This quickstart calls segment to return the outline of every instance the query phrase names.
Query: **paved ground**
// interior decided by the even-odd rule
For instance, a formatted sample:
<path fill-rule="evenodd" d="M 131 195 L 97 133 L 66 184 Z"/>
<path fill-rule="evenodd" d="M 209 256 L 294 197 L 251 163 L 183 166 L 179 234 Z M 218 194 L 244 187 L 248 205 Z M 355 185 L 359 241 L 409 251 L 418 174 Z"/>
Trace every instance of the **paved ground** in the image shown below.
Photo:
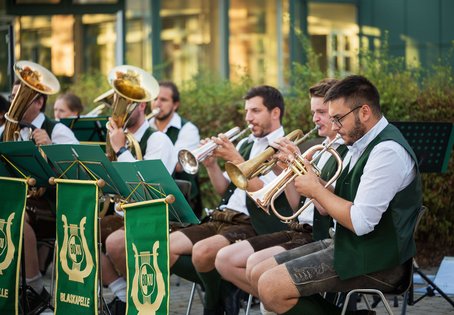
<path fill-rule="evenodd" d="M 435 296 L 433 297 L 426 297 L 413 306 L 407 306 L 407 314 L 414 315 L 454 315 L 454 307 L 452 306 L 442 297 Z M 184 279 L 179 280 L 174 276 L 171 277 L 170 307 L 170 311 L 169 315 L 182 315 L 186 314 L 187 306 L 192 284 Z M 195 315 L 202 315 L 202 305 L 200 296 L 196 293 L 194 297 L 190 314 Z M 392 297 L 388 297 L 394 314 L 401 314 L 402 302 L 402 298 L 399 296 L 399 302 L 397 307 L 394 307 L 392 301 Z M 388 314 L 380 302 L 376 309 L 378 315 Z M 260 315 L 259 305 L 256 305 L 251 308 L 250 315 Z M 104 291 L 105 298 L 108 302 L 113 297 L 107 288 Z M 50 281 L 49 276 L 46 279 L 46 285 L 49 290 Z M 360 302 L 359 308 L 366 308 L 364 302 Z M 50 310 L 41 314 L 45 315 L 53 314 Z M 245 314 L 244 310 L 240 310 L 240 315 Z M 417 298 L 418 294 L 414 297 Z"/>

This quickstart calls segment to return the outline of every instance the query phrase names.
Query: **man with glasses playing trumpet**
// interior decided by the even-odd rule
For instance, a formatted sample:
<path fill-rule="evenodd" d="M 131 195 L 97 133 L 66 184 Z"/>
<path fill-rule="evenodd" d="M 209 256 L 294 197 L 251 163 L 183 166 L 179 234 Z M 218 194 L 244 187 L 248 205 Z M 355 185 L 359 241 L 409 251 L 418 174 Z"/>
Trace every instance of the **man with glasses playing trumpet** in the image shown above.
<path fill-rule="evenodd" d="M 259 235 L 223 248 L 217 255 L 215 264 L 217 269 L 224 279 L 230 281 L 246 292 L 258 297 L 258 292 L 254 291 L 250 283 L 250 274 L 246 274 L 246 265 L 249 271 L 258 263 L 281 252 L 318 240 L 328 238 L 328 231 L 331 223 L 330 216 L 321 216 L 312 203 L 299 216 L 289 224 L 290 230 L 277 232 L 271 234 Z M 328 112 L 328 105 L 322 100 L 326 93 L 338 80 L 332 79 L 325 79 L 310 87 L 309 92 L 311 97 L 310 104 L 313 121 L 317 126 L 318 135 L 325 138 L 322 144 L 326 145 L 332 141 L 336 141 L 330 146 L 336 149 L 342 157 L 348 150 L 341 139 L 336 140 L 336 132 L 332 130 Z M 278 160 L 292 160 L 295 154 L 300 154 L 299 148 L 285 136 L 276 141 L 272 146 L 280 150 L 275 155 Z M 321 171 L 321 178 L 328 181 L 336 170 L 335 158 L 331 156 L 329 152 L 324 152 L 316 165 Z M 300 207 L 305 198 L 298 194 L 290 182 L 285 191 L 290 204 L 294 210 Z M 278 163 L 281 171 L 288 167 L 287 163 Z M 310 201 L 306 197 L 305 204 Z"/>
<path fill-rule="evenodd" d="M 325 96 L 334 131 L 341 135 L 349 149 L 344 161 L 345 168 L 337 181 L 334 193 L 323 187 L 309 166 L 308 173 L 295 179 L 295 187 L 300 194 L 313 198 L 320 204 L 320 209 L 337 221 L 334 239 L 328 239 L 312 243 L 277 255 L 262 262 L 255 267 L 253 276 L 259 296 L 266 308 L 280 314 L 340 314 L 340 310 L 322 299 L 318 292 L 343 292 L 356 288 L 372 288 L 387 292 L 400 289 L 411 268 L 411 261 L 416 252 L 413 233 L 422 199 L 420 177 L 415 154 L 397 128 L 391 125 L 381 113 L 379 95 L 375 86 L 363 76 L 353 75 L 345 78 L 332 87 Z"/>
<path fill-rule="evenodd" d="M 235 314 L 234 305 L 221 305 L 226 301 L 221 302 L 225 295 L 227 290 L 215 268 L 214 263 L 217 252 L 222 248 L 240 240 L 246 239 L 259 233 L 277 231 L 287 227 L 274 216 L 269 216 L 256 206 L 252 200 L 246 196 L 246 192 L 235 187 L 217 163 L 216 158 L 221 158 L 227 161 L 237 164 L 257 155 L 278 138 L 284 135 L 281 120 L 284 113 L 284 101 L 280 92 L 275 88 L 268 86 L 259 86 L 249 90 L 245 97 L 245 120 L 250 126 L 252 134 L 247 138 L 240 141 L 236 148 L 224 134 L 210 138 L 217 146 L 210 156 L 203 161 L 211 181 L 216 191 L 223 196 L 219 209 L 212 212 L 211 221 L 181 229 L 170 234 L 170 245 L 169 256 L 171 271 L 179 276 L 193 280 L 200 277 L 205 288 L 204 314 L 224 314 L 224 306 L 226 314 Z M 270 173 L 264 176 L 250 180 L 247 187 L 251 190 L 257 190 L 274 178 L 274 174 Z M 194 267 L 198 274 L 194 276 Z"/>

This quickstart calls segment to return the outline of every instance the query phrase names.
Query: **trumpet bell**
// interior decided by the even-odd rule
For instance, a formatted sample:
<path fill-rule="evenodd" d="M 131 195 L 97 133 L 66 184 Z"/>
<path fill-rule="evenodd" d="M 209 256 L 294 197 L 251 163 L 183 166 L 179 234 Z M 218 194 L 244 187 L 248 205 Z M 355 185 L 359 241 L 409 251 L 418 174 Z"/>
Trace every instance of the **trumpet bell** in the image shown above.
<path fill-rule="evenodd" d="M 52 95 L 58 93 L 60 89 L 60 84 L 57 78 L 50 71 L 38 64 L 30 61 L 17 61 L 14 66 L 14 70 L 17 77 L 26 85 L 32 89 L 40 93 L 48 95 Z"/>
<path fill-rule="evenodd" d="M 183 149 L 179 151 L 178 156 L 179 163 L 181 164 L 185 172 L 189 174 L 193 175 L 197 173 L 199 168 L 199 163 L 196 156 L 188 150 Z"/>
<path fill-rule="evenodd" d="M 159 85 L 156 79 L 152 75 L 140 68 L 129 65 L 122 65 L 114 68 L 109 72 L 108 79 L 109 83 L 118 94 L 127 99 L 137 102 L 147 102 L 157 97 L 159 93 Z"/>

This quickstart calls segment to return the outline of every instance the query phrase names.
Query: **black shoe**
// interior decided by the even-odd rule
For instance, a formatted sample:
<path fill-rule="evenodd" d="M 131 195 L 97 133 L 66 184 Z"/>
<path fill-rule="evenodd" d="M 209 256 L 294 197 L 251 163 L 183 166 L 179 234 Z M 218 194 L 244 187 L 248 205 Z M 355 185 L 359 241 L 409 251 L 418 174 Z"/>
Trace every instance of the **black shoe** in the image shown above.
<path fill-rule="evenodd" d="M 34 291 L 28 290 L 26 292 L 27 301 L 28 305 L 28 310 L 27 315 L 34 315 L 42 313 L 45 309 L 47 309 L 50 303 L 51 296 L 45 288 L 44 287 L 42 291 L 40 294 L 36 294 Z"/>
<path fill-rule="evenodd" d="M 124 315 L 126 312 L 126 303 L 122 301 L 117 297 L 115 297 L 107 306 L 111 314 L 112 315 Z"/>
<path fill-rule="evenodd" d="M 219 306 L 214 310 L 204 308 L 203 311 L 203 315 L 224 315 L 224 309 L 220 306 Z"/>
<path fill-rule="evenodd" d="M 375 315 L 376 313 L 375 311 L 371 310 L 363 309 L 365 310 L 359 310 L 355 311 L 354 310 L 352 314 L 359 315 Z"/>

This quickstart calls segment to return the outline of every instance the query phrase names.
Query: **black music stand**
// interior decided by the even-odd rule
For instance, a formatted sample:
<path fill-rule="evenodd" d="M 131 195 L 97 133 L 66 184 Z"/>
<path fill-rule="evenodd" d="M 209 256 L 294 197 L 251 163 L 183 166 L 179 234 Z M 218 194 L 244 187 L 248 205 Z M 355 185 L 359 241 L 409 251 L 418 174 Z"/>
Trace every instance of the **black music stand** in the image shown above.
<path fill-rule="evenodd" d="M 44 159 L 35 144 L 31 141 L 21 141 L 19 142 L 0 142 L 0 174 L 15 178 L 28 177 L 36 179 L 36 184 L 32 189 L 39 187 L 49 187 L 48 179 L 56 175 Z M 30 286 L 26 285 L 25 252 L 22 250 L 20 267 L 22 277 L 20 286 L 22 291 L 21 299 L 22 311 L 25 315 L 28 311 L 28 305 L 26 296 L 26 292 L 30 292 L 39 299 L 41 299 L 40 295 Z M 37 312 L 41 312 L 48 308 L 54 310 L 51 301 L 42 301 L 46 302 Z M 22 240 L 22 249 L 24 248 L 24 237 Z"/>
<path fill-rule="evenodd" d="M 392 122 L 402 133 L 407 140 L 417 156 L 419 163 L 420 172 L 431 173 L 444 173 L 448 170 L 448 165 L 452 150 L 454 141 L 454 129 L 452 123 L 434 122 Z M 414 305 L 426 296 L 433 296 L 436 291 L 454 307 L 454 301 L 445 294 L 427 275 L 422 272 L 414 260 L 413 269 L 428 284 L 427 293 L 415 300 L 414 299 L 413 287 L 409 292 L 408 305 Z"/>

